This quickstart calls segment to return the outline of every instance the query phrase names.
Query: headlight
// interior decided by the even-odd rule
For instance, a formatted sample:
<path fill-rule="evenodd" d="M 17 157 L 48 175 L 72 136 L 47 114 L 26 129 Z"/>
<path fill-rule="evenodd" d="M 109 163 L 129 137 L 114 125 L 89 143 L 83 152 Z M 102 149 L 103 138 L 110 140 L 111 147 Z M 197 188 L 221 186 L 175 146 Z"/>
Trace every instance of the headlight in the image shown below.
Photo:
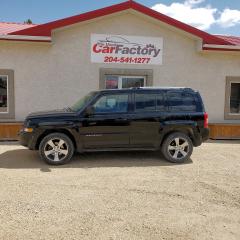
<path fill-rule="evenodd" d="M 28 132 L 29 133 L 33 132 L 33 124 L 30 119 L 26 119 L 24 122 L 23 129 L 24 132 Z"/>
<path fill-rule="evenodd" d="M 24 133 L 25 132 L 29 132 L 27 133 L 33 132 L 33 128 L 27 127 L 23 128 Z"/>

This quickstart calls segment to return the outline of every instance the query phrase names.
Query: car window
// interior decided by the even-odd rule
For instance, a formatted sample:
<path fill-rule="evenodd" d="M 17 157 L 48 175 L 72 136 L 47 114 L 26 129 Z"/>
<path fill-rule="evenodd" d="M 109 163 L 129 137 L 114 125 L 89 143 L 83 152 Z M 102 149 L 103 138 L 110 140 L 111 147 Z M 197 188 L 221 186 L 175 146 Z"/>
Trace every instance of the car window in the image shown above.
<path fill-rule="evenodd" d="M 169 91 L 167 94 L 167 100 L 170 112 L 171 111 L 184 111 L 195 112 L 196 110 L 196 105 L 194 96 L 190 93 L 180 92 Z"/>
<path fill-rule="evenodd" d="M 156 96 L 155 94 L 147 93 L 136 93 L 135 96 L 135 111 L 151 111 L 156 109 Z"/>
<path fill-rule="evenodd" d="M 128 104 L 129 94 L 108 94 L 110 95 L 105 95 L 99 98 L 93 106 L 96 114 L 101 113 L 124 113 L 128 112 Z"/>
<path fill-rule="evenodd" d="M 135 110 L 136 112 L 140 112 L 160 110 L 160 111 L 164 110 L 164 98 L 163 93 L 151 93 L 147 92 L 149 93 L 136 93 L 135 96 Z"/>
<path fill-rule="evenodd" d="M 97 93 L 98 92 L 90 92 L 90 93 L 79 100 L 73 105 L 70 109 L 74 111 L 78 111 L 84 107 Z"/>
<path fill-rule="evenodd" d="M 156 109 L 160 111 L 164 111 L 165 110 L 165 106 L 164 97 L 163 93 L 160 93 L 156 95 Z"/>

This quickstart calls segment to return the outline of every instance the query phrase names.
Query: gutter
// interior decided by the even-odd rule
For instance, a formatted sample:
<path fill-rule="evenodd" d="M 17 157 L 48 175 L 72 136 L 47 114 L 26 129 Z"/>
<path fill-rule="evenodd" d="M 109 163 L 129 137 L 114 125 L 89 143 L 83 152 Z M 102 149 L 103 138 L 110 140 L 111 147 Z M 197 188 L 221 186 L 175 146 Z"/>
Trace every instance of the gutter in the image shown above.
<path fill-rule="evenodd" d="M 240 51 L 240 45 L 223 45 L 207 44 L 203 44 L 202 48 L 204 49 L 202 50 L 227 50 L 232 51 L 237 50 L 235 51 Z"/>
<path fill-rule="evenodd" d="M 4 40 L 17 41 L 24 41 L 41 42 L 51 42 L 52 38 L 51 37 L 39 36 L 35 36 L 19 35 L 0 35 L 0 40 Z"/>

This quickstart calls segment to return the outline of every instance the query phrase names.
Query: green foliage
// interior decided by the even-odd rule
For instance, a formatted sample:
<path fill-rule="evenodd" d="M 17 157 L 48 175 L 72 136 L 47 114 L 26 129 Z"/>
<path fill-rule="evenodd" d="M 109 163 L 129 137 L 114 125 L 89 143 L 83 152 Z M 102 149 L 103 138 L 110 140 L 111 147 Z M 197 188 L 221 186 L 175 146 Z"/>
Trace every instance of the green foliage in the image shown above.
<path fill-rule="evenodd" d="M 32 24 L 32 20 L 30 19 L 26 19 L 28 20 L 24 21 L 25 24 Z"/>

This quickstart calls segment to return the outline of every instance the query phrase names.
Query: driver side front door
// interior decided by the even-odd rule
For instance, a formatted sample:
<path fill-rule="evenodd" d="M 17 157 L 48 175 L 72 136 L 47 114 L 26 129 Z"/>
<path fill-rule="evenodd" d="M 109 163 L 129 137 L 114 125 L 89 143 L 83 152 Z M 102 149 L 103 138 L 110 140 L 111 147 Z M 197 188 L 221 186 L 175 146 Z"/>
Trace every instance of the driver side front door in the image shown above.
<path fill-rule="evenodd" d="M 92 104 L 94 113 L 89 116 L 84 118 L 82 126 L 80 129 L 81 138 L 83 139 L 83 148 L 85 149 L 124 148 L 129 146 L 130 137 L 129 132 L 130 125 L 129 116 L 129 105 L 130 93 L 108 93 L 99 97 L 93 105 Z"/>

